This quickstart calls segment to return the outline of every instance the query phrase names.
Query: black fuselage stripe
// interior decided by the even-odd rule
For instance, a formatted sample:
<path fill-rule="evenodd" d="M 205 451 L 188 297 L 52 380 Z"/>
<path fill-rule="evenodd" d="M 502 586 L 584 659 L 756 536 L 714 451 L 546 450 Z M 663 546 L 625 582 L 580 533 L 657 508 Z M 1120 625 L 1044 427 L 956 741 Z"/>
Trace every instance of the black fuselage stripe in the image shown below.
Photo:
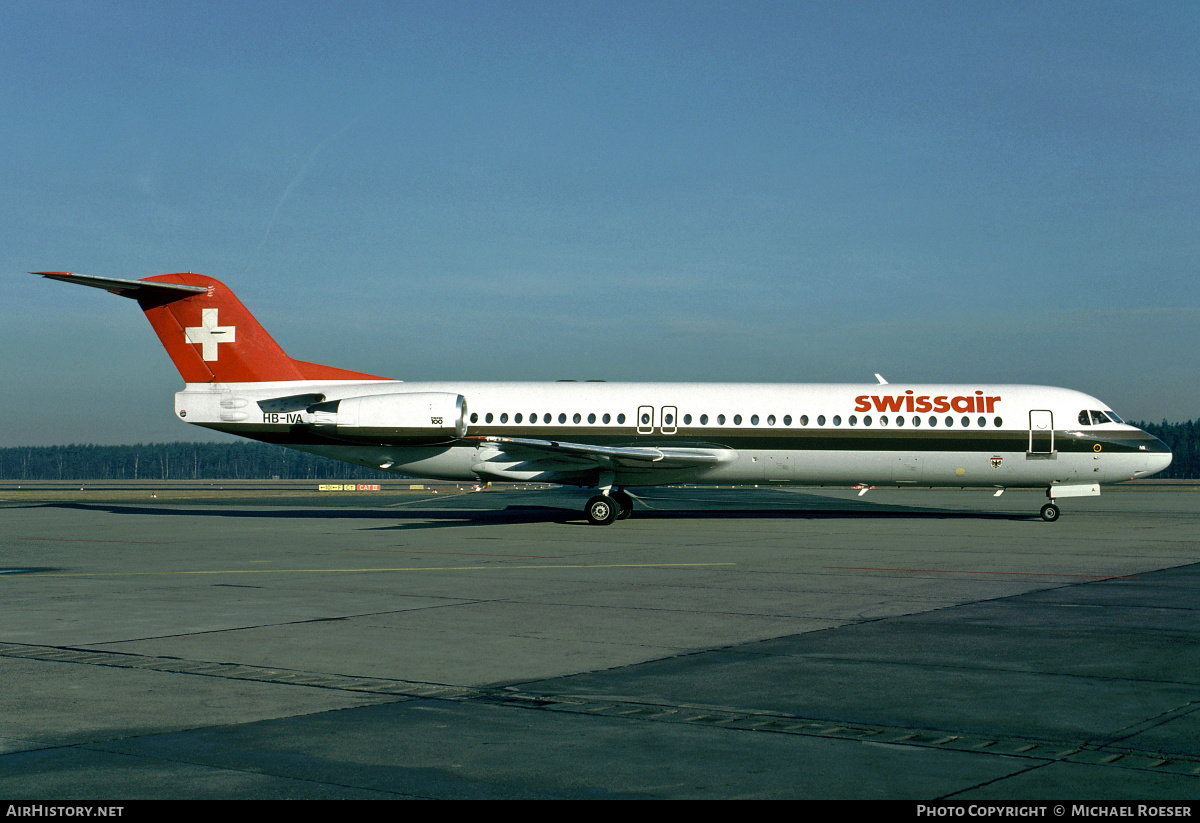
<path fill-rule="evenodd" d="M 630 428 L 477 426 L 470 428 L 469 434 L 479 436 L 524 437 L 600 446 L 660 446 L 706 448 L 729 448 L 735 450 L 929 452 L 1023 452 L 1029 450 L 1029 432 L 1024 430 L 976 431 L 927 430 L 887 431 L 804 429 L 747 432 L 724 429 L 689 430 L 675 434 L 641 434 Z M 318 433 L 303 425 L 286 429 L 258 424 L 222 424 L 206 424 L 210 428 L 279 445 L 444 446 L 458 441 L 438 434 L 359 436 L 339 432 L 336 437 Z M 1165 453 L 1167 447 L 1151 435 L 1141 432 L 1086 433 L 1054 432 L 1054 449 L 1060 452 Z M 1049 434 L 1037 433 L 1034 448 L 1049 447 Z"/>

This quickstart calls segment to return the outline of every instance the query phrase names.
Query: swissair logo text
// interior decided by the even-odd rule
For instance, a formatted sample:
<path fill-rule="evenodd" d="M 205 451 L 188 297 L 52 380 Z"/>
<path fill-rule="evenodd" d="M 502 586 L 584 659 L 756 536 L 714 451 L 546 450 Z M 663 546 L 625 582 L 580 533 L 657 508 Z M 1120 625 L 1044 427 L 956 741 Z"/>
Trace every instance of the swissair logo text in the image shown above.
<path fill-rule="evenodd" d="M 855 411 L 862 412 L 874 410 L 880 412 L 925 412 L 994 413 L 996 403 L 1001 402 L 1001 396 L 985 396 L 981 390 L 974 391 L 974 396 L 962 395 L 951 397 L 944 395 L 939 396 L 917 395 L 911 389 L 903 395 L 876 396 L 862 395 L 855 398 Z"/>

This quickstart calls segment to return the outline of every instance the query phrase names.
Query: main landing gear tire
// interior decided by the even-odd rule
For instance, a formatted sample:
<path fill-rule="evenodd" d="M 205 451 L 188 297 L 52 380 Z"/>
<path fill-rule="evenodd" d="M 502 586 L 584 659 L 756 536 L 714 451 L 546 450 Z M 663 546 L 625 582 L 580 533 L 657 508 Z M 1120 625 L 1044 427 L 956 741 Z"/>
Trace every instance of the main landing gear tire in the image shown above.
<path fill-rule="evenodd" d="M 1052 503 L 1047 503 L 1041 508 L 1040 515 L 1045 522 L 1054 522 L 1060 517 L 1060 511 L 1058 506 Z"/>
<path fill-rule="evenodd" d="M 619 512 L 618 519 L 625 520 L 631 516 L 633 512 L 633 501 L 631 496 L 623 490 L 618 489 L 612 491 L 609 496 L 617 502 L 619 507 Z"/>
<path fill-rule="evenodd" d="M 585 513 L 590 525 L 609 525 L 617 520 L 620 515 L 621 508 L 617 500 L 612 497 L 600 494 L 593 497 L 586 503 Z"/>

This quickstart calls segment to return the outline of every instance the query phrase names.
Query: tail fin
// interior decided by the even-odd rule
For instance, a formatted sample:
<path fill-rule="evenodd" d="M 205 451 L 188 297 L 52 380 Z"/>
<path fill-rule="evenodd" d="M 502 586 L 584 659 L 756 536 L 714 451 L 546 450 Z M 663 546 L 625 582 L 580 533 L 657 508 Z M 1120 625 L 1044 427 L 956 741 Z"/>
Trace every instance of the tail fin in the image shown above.
<path fill-rule="evenodd" d="M 224 383 L 313 380 L 387 379 L 370 375 L 302 362 L 289 357 L 226 286 L 213 278 L 193 273 L 166 274 L 137 280 L 121 280 L 57 272 L 37 272 L 48 278 L 100 288 L 137 300 L 182 377 L 188 383 L 220 382 Z"/>

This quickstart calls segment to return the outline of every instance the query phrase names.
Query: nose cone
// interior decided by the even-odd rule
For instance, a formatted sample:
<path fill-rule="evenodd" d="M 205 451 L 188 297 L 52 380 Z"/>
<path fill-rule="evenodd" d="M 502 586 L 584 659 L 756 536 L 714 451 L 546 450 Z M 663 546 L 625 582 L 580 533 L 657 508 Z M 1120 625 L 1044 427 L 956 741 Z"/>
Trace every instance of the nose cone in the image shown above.
<path fill-rule="evenodd" d="M 1156 454 L 1151 456 L 1149 461 L 1151 466 L 1149 473 L 1154 474 L 1163 471 L 1170 465 L 1173 460 L 1173 455 L 1169 450 L 1164 454 Z"/>
<path fill-rule="evenodd" d="M 1136 472 L 1134 476 L 1140 478 L 1149 476 L 1165 470 L 1171 463 L 1173 459 L 1173 454 L 1170 448 L 1161 440 L 1146 433 L 1146 452 L 1143 456 L 1145 468 Z"/>

